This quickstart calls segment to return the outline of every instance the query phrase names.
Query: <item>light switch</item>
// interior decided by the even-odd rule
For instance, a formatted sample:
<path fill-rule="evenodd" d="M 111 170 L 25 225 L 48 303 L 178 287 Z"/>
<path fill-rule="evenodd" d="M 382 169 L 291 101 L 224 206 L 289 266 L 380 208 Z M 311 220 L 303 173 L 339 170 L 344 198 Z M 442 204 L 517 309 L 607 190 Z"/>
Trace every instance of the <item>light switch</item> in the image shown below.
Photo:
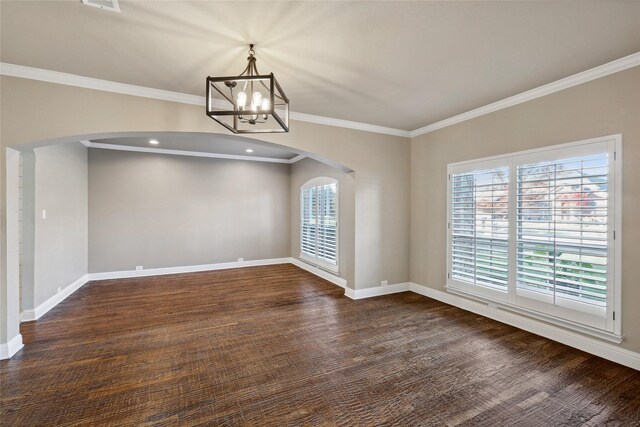
<path fill-rule="evenodd" d="M 42 212 L 42 219 L 46 219 L 47 218 L 47 214 L 46 209 L 43 209 Z"/>

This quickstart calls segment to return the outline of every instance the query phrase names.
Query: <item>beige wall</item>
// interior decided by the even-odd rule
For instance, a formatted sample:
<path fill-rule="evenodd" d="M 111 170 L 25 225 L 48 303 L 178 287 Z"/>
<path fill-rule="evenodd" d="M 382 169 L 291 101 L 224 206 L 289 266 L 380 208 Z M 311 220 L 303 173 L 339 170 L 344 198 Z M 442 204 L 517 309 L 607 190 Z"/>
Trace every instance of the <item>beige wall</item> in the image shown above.
<path fill-rule="evenodd" d="M 355 247 L 355 204 L 354 181 L 353 176 L 344 172 L 312 159 L 304 159 L 291 165 L 291 183 L 290 187 L 291 195 L 290 217 L 291 237 L 290 245 L 292 257 L 299 258 L 300 254 L 300 192 L 301 186 L 311 179 L 318 177 L 329 177 L 338 180 L 338 218 L 339 240 L 338 254 L 339 276 L 346 279 L 348 283 L 354 283 L 355 275 L 354 255 Z"/>
<path fill-rule="evenodd" d="M 640 159 L 639 130 L 640 69 L 634 68 L 503 110 L 415 138 L 410 142 L 403 138 L 293 121 L 291 134 L 283 135 L 264 135 L 261 139 L 308 152 L 354 170 L 354 283 L 349 285 L 358 289 L 378 285 L 382 279 L 394 283 L 412 281 L 441 290 L 445 281 L 446 167 L 448 163 L 622 132 L 624 152 L 623 332 L 626 336 L 624 347 L 640 352 L 640 333 L 631 326 L 640 323 L 640 316 L 635 312 L 634 302 L 640 301 L 640 266 L 635 261 L 639 254 L 640 229 L 639 212 L 640 175 L 636 164 Z M 150 131 L 221 132 L 220 128 L 203 114 L 201 107 L 134 97 L 2 76 L 0 140 L 3 147 L 80 135 L 117 132 Z M 0 312 L 6 301 L 6 188 L 2 182 L 0 260 Z M 2 316 L 0 342 L 6 341 L 6 322 Z M 5 153 L 2 149 L 0 178 L 5 176 Z"/>
<path fill-rule="evenodd" d="M 640 159 L 640 66 L 487 115 L 414 138 L 411 143 L 411 281 L 443 291 L 446 279 L 446 164 L 467 160 L 619 133 L 623 135 L 623 301 L 622 326 L 625 340 L 621 346 L 640 352 L 640 312 L 637 308 L 640 297 L 640 170 L 638 166 Z"/>
<path fill-rule="evenodd" d="M 34 150 L 26 150 L 21 152 L 22 160 L 22 215 L 20 224 L 21 228 L 20 269 L 21 269 L 20 288 L 21 311 L 35 308 L 35 288 L 34 283 L 35 265 L 34 261 L 35 249 L 35 224 L 36 220 L 35 193 L 35 154 Z"/>
<path fill-rule="evenodd" d="M 64 288 L 79 279 L 87 273 L 87 235 L 88 231 L 87 218 L 87 148 L 79 143 L 69 143 L 35 149 L 35 202 L 34 281 L 34 306 L 38 306 L 57 293 L 58 288 Z M 42 218 L 41 210 L 46 210 L 46 219 Z"/>
<path fill-rule="evenodd" d="M 381 280 L 388 280 L 390 284 L 409 281 L 409 271 L 409 139 L 405 138 L 302 122 L 293 121 L 290 134 L 262 135 L 260 139 L 304 151 L 355 171 L 355 282 L 348 285 L 357 288 L 379 286 Z M 101 133 L 151 131 L 201 132 L 222 133 L 222 128 L 203 114 L 203 107 L 123 95 L 11 77 L 1 76 L 0 81 L 2 87 L 0 127 L 0 137 L 4 145 L 18 145 L 41 141 L 45 144 L 54 139 Z M 5 197 L 3 192 L 1 212 L 5 212 Z M 6 277 L 3 273 L 1 286 L 6 286 Z M 4 238 L 0 243 L 0 250 L 6 243 Z M 1 162 L 4 168 L 4 152 Z"/>
<path fill-rule="evenodd" d="M 19 188 L 19 151 L 2 147 L 2 170 L 0 186 L 2 193 L 2 232 L 0 236 L 2 238 L 0 274 L 5 283 L 8 279 L 17 285 L 10 287 L 0 286 L 0 344 L 5 343 L 18 336 L 19 332 L 19 288 L 17 284 L 19 279 Z"/>
<path fill-rule="evenodd" d="M 288 257 L 290 252 L 289 185 L 289 165 L 285 164 L 192 157 L 95 149 L 89 149 L 89 272 L 101 272 L 131 270 L 140 265 L 146 268 L 185 266 L 237 261 L 239 257 L 248 260 Z"/>

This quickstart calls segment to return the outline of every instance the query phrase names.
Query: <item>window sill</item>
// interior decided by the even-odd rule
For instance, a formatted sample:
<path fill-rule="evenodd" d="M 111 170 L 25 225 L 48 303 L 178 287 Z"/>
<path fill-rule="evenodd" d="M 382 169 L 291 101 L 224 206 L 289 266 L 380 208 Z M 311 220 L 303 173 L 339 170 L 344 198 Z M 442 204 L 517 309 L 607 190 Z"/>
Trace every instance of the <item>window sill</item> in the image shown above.
<path fill-rule="evenodd" d="M 506 303 L 497 301 L 469 292 L 457 289 L 450 286 L 446 287 L 447 292 L 453 294 L 474 300 L 478 302 L 485 303 L 491 308 L 495 310 L 501 310 L 526 317 L 542 321 L 587 335 L 600 339 L 618 344 L 622 342 L 623 337 L 615 333 L 586 326 L 570 321 L 547 315 L 531 310 Z"/>
<path fill-rule="evenodd" d="M 323 270 L 325 270 L 334 274 L 339 274 L 339 266 L 327 263 L 306 255 L 300 252 L 299 259 L 312 265 Z"/>

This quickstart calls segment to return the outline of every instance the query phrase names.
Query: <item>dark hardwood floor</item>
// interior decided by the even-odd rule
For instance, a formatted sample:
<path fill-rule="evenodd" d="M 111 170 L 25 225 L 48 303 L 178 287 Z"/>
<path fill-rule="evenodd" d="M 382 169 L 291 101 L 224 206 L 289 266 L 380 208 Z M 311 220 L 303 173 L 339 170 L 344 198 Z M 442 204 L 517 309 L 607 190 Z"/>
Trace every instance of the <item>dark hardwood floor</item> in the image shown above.
<path fill-rule="evenodd" d="M 290 264 L 210 272 L 88 283 L 38 321 L 21 325 L 26 347 L 11 360 L 0 362 L 1 426 L 94 425 L 244 425 L 248 426 L 321 425 L 382 425 L 423 426 L 430 425 L 507 426 L 640 425 L 640 372 L 633 370 L 537 336 L 412 293 L 401 294 L 356 301 L 345 298 L 341 289 Z"/>

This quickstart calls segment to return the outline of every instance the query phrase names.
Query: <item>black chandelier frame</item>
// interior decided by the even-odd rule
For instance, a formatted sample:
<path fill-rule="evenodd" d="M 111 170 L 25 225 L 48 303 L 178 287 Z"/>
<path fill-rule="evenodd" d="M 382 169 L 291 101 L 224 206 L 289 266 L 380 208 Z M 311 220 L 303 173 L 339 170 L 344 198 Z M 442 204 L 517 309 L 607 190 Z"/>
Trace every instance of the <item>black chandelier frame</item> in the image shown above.
<path fill-rule="evenodd" d="M 289 100 L 276 79 L 273 73 L 261 75 L 257 70 L 254 47 L 252 43 L 249 50 L 248 64 L 242 73 L 237 76 L 215 77 L 206 77 L 206 114 L 231 132 L 238 134 L 265 133 L 289 133 Z M 234 94 L 234 88 L 242 86 L 244 92 L 248 86 L 250 90 L 247 95 L 252 96 L 254 89 L 254 85 L 260 85 L 268 92 L 269 108 L 264 110 L 258 106 L 259 110 L 242 109 L 238 106 Z M 265 124 L 270 116 L 280 127 L 274 128 L 254 127 L 256 124 Z M 219 94 L 224 99 L 216 98 L 214 94 Z M 231 123 L 223 119 L 232 117 Z M 224 107 L 219 104 L 225 103 Z"/>

